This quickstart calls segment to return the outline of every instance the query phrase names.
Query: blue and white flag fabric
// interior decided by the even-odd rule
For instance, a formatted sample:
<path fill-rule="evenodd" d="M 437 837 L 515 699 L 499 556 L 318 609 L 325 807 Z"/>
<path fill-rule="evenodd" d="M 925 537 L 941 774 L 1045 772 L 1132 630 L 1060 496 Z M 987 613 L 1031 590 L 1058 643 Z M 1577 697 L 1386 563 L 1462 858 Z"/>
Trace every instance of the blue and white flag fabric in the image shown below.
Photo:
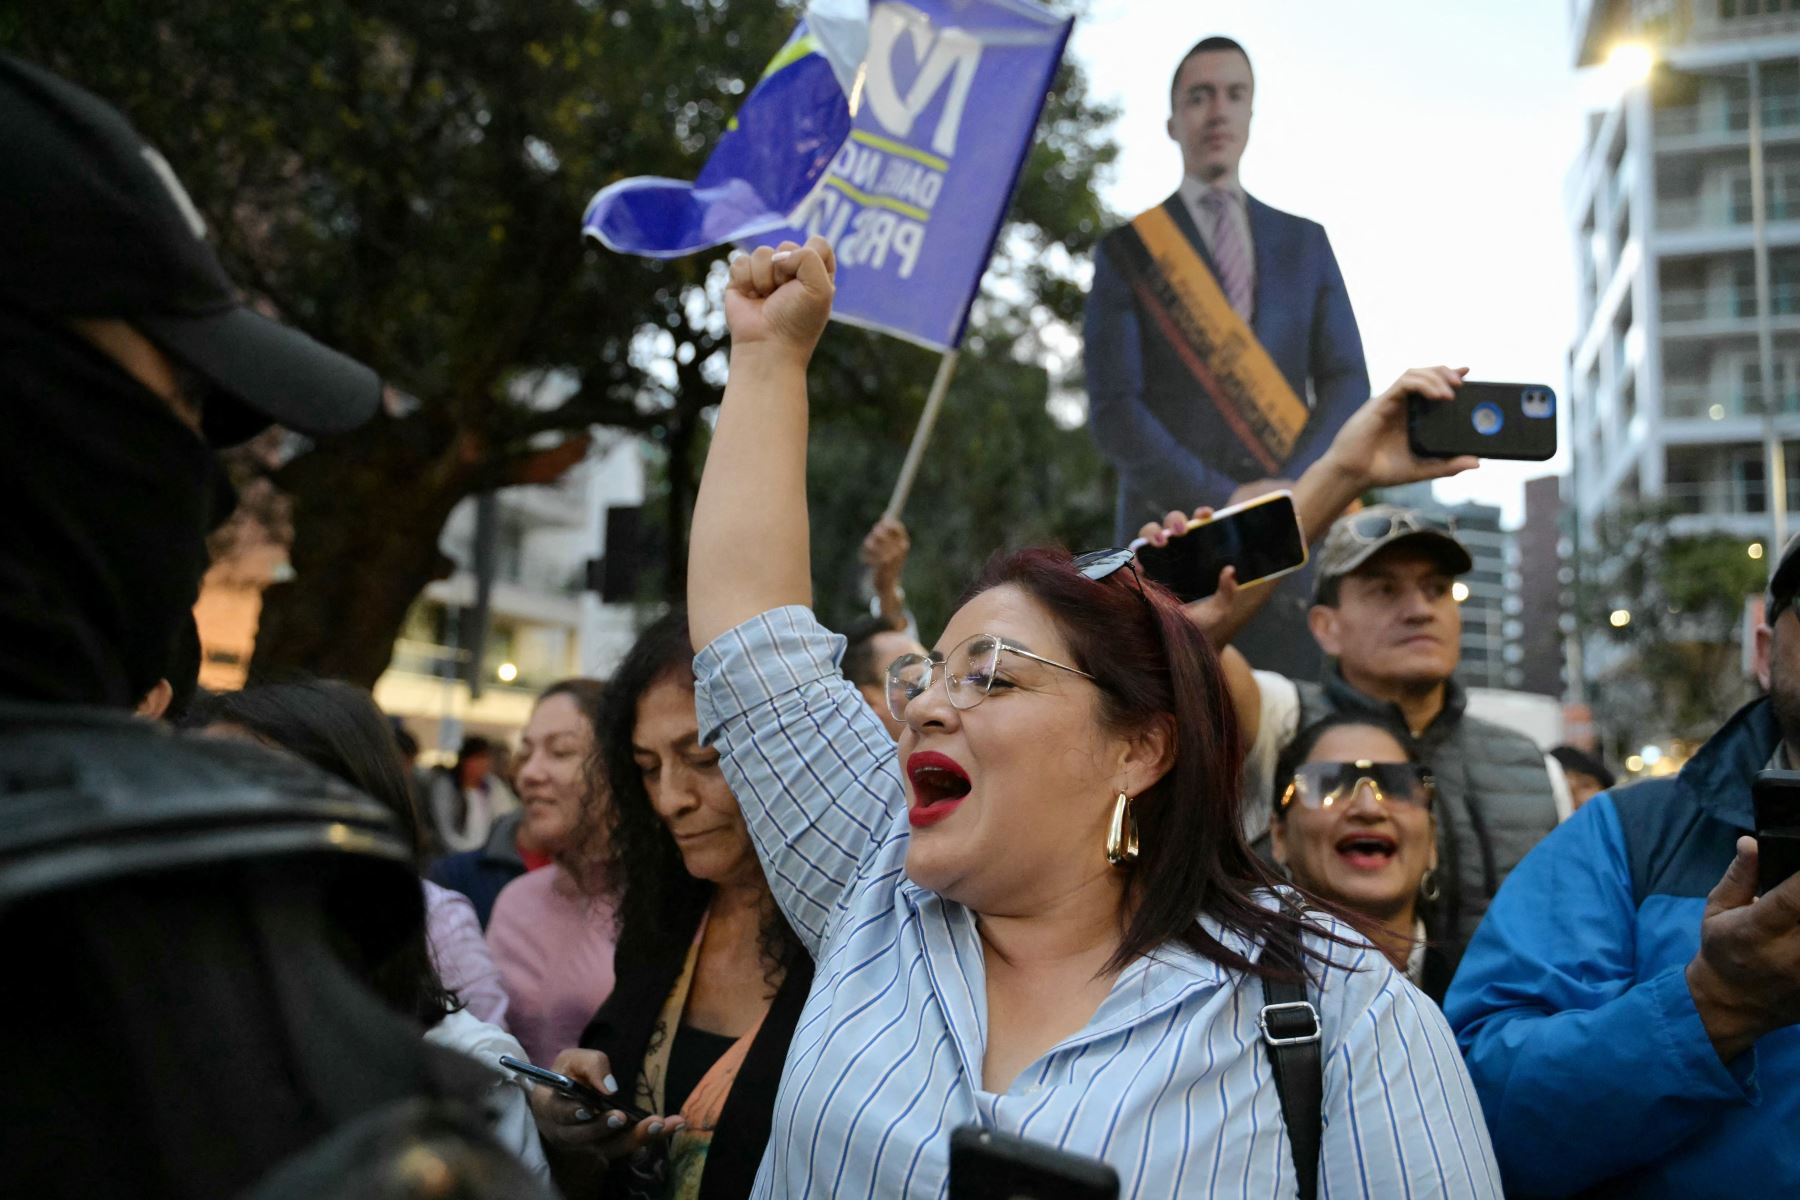
<path fill-rule="evenodd" d="M 764 245 L 821 234 L 834 243 L 839 267 L 834 316 L 940 349 L 958 345 L 1073 22 L 1024 0 L 814 0 L 794 36 L 772 63 L 693 186 L 666 180 L 626 180 L 603 190 L 590 205 L 583 228 L 616 251 L 672 257 L 729 241 Z"/>
<path fill-rule="evenodd" d="M 603 188 L 589 203 L 582 230 L 614 251 L 661 258 L 679 257 L 784 225 L 795 206 L 803 202 L 823 176 L 852 128 L 847 91 L 814 29 L 815 23 L 837 28 L 829 13 L 816 23 L 810 13 L 770 62 L 694 183 L 657 177 L 628 178 Z M 839 68 L 854 77 L 856 62 L 840 59 Z M 847 0 L 830 0 L 841 8 Z"/>

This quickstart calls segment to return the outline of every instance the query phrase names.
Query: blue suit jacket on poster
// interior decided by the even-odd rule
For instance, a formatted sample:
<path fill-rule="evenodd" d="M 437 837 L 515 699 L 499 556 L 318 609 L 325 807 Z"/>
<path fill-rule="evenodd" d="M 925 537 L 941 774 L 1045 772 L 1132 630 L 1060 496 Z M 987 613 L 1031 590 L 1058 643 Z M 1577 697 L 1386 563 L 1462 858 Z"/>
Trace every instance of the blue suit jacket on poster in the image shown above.
<path fill-rule="evenodd" d="M 1223 425 L 1213 404 L 1173 356 L 1158 332 L 1144 325 L 1132 290 L 1109 256 L 1114 233 L 1100 241 L 1085 317 L 1085 355 L 1092 435 L 1121 475 L 1117 527 L 1121 545 L 1145 522 L 1172 510 L 1222 504 L 1239 484 L 1268 474 Z M 1322 455 L 1342 423 L 1371 395 L 1360 336 L 1347 291 L 1324 229 L 1318 223 L 1274 209 L 1250 196 L 1247 203 L 1257 276 L 1252 330 L 1299 397 L 1310 402 L 1313 413 L 1284 472 L 1291 479 Z M 1211 270 L 1214 266 L 1179 192 L 1163 203 Z"/>

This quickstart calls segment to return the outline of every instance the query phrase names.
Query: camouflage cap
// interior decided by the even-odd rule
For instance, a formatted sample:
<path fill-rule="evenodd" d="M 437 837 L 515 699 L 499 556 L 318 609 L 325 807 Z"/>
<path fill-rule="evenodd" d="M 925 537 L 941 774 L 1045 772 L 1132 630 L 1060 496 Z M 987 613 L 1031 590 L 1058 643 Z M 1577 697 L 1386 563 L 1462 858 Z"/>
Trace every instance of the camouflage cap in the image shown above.
<path fill-rule="evenodd" d="M 1316 584 L 1319 594 L 1332 582 L 1358 569 L 1377 553 L 1400 542 L 1411 542 L 1438 559 L 1450 575 L 1461 575 L 1473 569 L 1473 561 L 1467 549 L 1455 536 L 1454 522 L 1421 509 L 1381 504 L 1341 517 L 1332 527 L 1318 550 Z"/>

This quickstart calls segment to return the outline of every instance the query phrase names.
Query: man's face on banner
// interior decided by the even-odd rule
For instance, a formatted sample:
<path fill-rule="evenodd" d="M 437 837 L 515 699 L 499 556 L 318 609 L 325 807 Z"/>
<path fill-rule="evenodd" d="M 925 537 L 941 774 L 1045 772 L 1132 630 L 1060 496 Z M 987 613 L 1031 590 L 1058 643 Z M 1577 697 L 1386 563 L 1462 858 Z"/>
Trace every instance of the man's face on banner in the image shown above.
<path fill-rule="evenodd" d="M 1233 181 L 1247 143 L 1253 103 L 1253 79 L 1250 64 L 1243 55 L 1230 50 L 1204 52 L 1192 56 L 1181 66 L 1172 95 L 1172 112 L 1167 127 L 1168 134 L 1181 148 L 1185 174 L 1205 182 Z"/>

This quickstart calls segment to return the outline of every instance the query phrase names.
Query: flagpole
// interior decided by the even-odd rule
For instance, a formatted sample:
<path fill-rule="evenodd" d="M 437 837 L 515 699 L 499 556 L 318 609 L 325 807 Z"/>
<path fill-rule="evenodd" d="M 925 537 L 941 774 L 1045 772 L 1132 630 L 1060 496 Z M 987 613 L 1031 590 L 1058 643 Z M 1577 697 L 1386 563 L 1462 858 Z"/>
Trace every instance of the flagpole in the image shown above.
<path fill-rule="evenodd" d="M 949 349 L 943 354 L 911 443 L 883 517 L 898 520 L 905 507 L 926 447 L 931 437 L 938 414 L 955 372 L 961 349 Z"/>

